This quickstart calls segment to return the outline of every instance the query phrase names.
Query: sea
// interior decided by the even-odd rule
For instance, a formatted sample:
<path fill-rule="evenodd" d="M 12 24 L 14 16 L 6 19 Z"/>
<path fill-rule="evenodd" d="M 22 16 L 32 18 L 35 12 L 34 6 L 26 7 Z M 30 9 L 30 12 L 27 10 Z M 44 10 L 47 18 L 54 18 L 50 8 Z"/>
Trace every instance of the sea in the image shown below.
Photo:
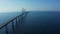
<path fill-rule="evenodd" d="M 35 31 L 35 32 L 46 32 L 47 33 L 47 31 L 50 31 L 49 33 L 54 31 L 54 32 L 60 32 L 60 11 L 30 11 L 30 13 L 28 13 L 27 17 L 25 18 L 25 21 L 24 21 L 25 23 L 24 23 L 25 25 L 24 26 L 25 26 L 25 28 L 27 28 L 27 29 L 25 29 L 27 31 L 29 30 L 28 28 L 30 28 L 30 30 L 33 30 L 32 32 Z M 9 12 L 9 13 L 0 13 L 0 24 L 3 24 L 4 22 L 16 16 L 21 14 L 21 12 Z M 5 33 L 5 28 L 4 28 L 0 30 L 0 34 L 4 34 Z M 46 29 L 44 30 L 44 28 Z M 31 26 L 32 26 L 32 29 Z M 2 31 L 4 31 L 2 32 Z M 37 28 L 36 28 L 37 27 Z M 35 28 L 35 29 L 34 29 Z M 37 30 L 36 29 L 37 29 Z M 39 29 L 40 29 L 40 30 Z M 47 29 L 47 30 L 46 30 Z M 36 30 L 36 31 L 35 30 Z M 10 31 L 11 32 L 11 31 Z M 31 32 L 31 31 L 30 32 Z M 4 33 L 3 33 L 4 32 Z M 11 34 L 11 33 L 10 34 Z"/>

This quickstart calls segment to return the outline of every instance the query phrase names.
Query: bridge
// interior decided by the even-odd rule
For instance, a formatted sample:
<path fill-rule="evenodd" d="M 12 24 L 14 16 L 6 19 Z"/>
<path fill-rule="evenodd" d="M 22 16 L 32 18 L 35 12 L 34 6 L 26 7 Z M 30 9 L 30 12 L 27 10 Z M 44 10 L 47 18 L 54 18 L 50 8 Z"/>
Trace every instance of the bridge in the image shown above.
<path fill-rule="evenodd" d="M 29 12 L 24 12 L 24 8 L 21 14 L 13 18 L 10 19 L 2 24 L 0 25 L 0 30 L 2 30 L 4 28 L 5 30 L 4 29 L 5 33 L 3 33 L 3 30 L 2 33 L 0 32 L 0 34 L 20 34 L 20 33 L 18 33 L 21 30 L 19 29 L 20 27 L 19 26 L 21 25 L 21 23 L 23 23 L 23 20 Z M 9 28 L 8 28 L 9 27 L 8 25 L 11 23 L 11 27 L 10 27 L 11 29 L 10 29 L 12 32 L 9 33 L 9 31 L 8 30 Z M 14 27 L 14 26 L 16 26 Z M 22 33 L 24 33 L 22 32 Z M 14 24 L 15 24 L 15 25 Z"/>

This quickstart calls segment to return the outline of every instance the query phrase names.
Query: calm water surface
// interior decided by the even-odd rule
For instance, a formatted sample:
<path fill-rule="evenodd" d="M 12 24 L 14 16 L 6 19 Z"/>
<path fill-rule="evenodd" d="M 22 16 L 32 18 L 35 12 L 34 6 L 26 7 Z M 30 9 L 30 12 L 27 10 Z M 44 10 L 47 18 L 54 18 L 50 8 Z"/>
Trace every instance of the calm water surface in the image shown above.
<path fill-rule="evenodd" d="M 29 13 L 28 14 L 25 18 L 24 21 L 24 23 L 22 23 L 21 28 L 21 32 L 60 32 L 60 11 L 32 11 Z M 9 19 L 20 14 L 19 12 L 17 13 L 0 13 L 0 24 L 1 24 L 8 19 Z M 1 30 L 0 29 L 0 34 L 2 32 L 2 33 L 3 34 L 3 32 L 2 31 L 4 30 L 4 28 L 1 32 Z M 10 29 L 9 31 L 11 32 Z M 10 25 L 11 25 L 11 24 L 10 23 Z"/>

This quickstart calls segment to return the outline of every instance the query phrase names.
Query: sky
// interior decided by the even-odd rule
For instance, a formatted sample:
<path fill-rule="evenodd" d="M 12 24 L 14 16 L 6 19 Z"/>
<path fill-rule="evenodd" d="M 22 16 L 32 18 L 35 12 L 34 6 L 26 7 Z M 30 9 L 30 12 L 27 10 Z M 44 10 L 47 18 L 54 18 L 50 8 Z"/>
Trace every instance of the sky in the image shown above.
<path fill-rule="evenodd" d="M 38 10 L 42 11 L 40 10 L 45 11 L 60 11 L 60 0 L 0 0 L 0 12 L 10 12 L 17 11 L 21 11 L 22 9 L 23 8 L 24 8 L 29 11 L 32 10 L 30 11 Z"/>

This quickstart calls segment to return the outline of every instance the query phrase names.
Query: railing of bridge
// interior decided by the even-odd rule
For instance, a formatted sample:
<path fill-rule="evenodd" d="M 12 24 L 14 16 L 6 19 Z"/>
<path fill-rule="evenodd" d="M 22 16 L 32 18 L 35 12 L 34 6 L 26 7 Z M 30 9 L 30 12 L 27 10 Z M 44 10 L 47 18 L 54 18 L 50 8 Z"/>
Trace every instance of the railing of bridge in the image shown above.
<path fill-rule="evenodd" d="M 14 23 L 16 22 L 16 28 L 17 26 L 20 22 L 23 17 L 23 16 L 25 12 L 23 13 L 22 14 L 15 17 L 7 21 L 3 24 L 0 25 L 0 30 L 4 28 L 5 26 L 5 33 L 8 34 L 9 34 L 8 29 L 8 24 L 11 23 L 12 23 L 12 27 L 13 31 L 14 32 Z M 16 33 L 14 33 L 12 33 L 14 34 Z M 14 21 L 15 19 L 15 22 Z"/>

